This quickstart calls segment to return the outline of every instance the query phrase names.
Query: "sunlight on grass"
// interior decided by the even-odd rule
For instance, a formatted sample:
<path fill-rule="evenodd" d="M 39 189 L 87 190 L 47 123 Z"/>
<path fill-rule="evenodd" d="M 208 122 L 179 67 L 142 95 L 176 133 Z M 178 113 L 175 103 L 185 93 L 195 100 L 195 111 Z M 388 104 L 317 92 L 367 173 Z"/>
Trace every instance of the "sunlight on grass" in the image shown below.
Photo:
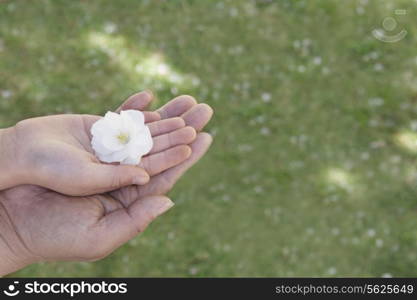
<path fill-rule="evenodd" d="M 160 54 L 152 54 L 145 58 L 139 63 L 135 67 L 136 72 L 143 75 L 148 76 L 155 77 L 159 79 L 164 79 L 171 83 L 183 85 L 187 80 L 186 76 L 178 72 L 174 71 L 172 67 L 165 62 L 163 56 Z"/>
<path fill-rule="evenodd" d="M 166 60 L 162 53 L 144 53 L 145 51 L 131 48 L 124 37 L 98 32 L 89 32 L 87 40 L 89 45 L 106 53 L 112 61 L 119 65 L 133 80 L 142 80 L 144 84 L 150 84 L 153 82 L 160 82 L 177 87 L 186 87 L 190 85 L 193 80 L 193 76 L 181 73 L 176 70 Z"/>
<path fill-rule="evenodd" d="M 403 130 L 394 135 L 394 140 L 397 145 L 403 149 L 411 153 L 417 153 L 417 133 L 414 132 L 409 130 Z"/>
<path fill-rule="evenodd" d="M 409 71 L 404 72 L 404 74 L 398 78 L 398 82 L 403 86 L 406 85 L 408 89 L 409 89 L 414 92 L 417 92 L 417 77 L 415 76 L 415 72 L 411 71 L 407 70 Z M 414 63 L 417 64 L 417 59 L 414 59 Z"/>
<path fill-rule="evenodd" d="M 352 191 L 353 189 L 353 180 L 352 175 L 345 171 L 345 170 L 338 168 L 331 168 L 326 171 L 326 179 L 328 183 L 348 191 Z"/>

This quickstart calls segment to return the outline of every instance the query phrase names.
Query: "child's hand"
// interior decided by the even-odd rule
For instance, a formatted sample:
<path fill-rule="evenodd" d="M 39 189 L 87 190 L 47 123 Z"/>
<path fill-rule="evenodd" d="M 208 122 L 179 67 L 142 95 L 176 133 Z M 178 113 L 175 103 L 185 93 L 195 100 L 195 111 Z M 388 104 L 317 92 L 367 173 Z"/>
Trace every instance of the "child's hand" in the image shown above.
<path fill-rule="evenodd" d="M 162 172 L 186 160 L 191 154 L 191 148 L 186 145 L 190 143 L 196 138 L 196 132 L 192 127 L 186 126 L 184 120 L 179 117 L 155 121 L 148 123 L 153 138 L 154 146 L 150 153 L 143 158 L 139 166 L 117 165 L 105 164 L 98 161 L 91 147 L 90 127 L 101 117 L 89 115 L 57 115 L 30 119 L 20 122 L 14 127 L 7 130 L 7 145 L 0 146 L 14 149 L 6 156 L 2 154 L 2 160 L 6 161 L 2 169 L 9 169 L 8 176 L 14 180 L 7 185 L 0 181 L 0 189 L 22 184 L 32 184 L 42 186 L 67 195 L 89 195 L 114 190 L 124 186 L 145 184 L 149 181 L 149 177 Z M 146 121 L 159 119 L 158 113 L 145 113 Z"/>

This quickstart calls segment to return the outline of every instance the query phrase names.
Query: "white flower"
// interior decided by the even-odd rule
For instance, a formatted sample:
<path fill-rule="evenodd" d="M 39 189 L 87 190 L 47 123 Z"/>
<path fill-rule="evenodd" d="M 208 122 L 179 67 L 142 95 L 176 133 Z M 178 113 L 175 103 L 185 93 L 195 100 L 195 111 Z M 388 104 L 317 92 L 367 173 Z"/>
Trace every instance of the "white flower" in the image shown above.
<path fill-rule="evenodd" d="M 142 112 L 135 110 L 126 110 L 119 114 L 112 112 L 107 112 L 105 117 L 94 123 L 91 129 L 92 136 L 92 146 L 96 154 L 100 161 L 109 163 L 116 162 L 123 164 L 138 165 L 142 156 L 148 153 L 153 148 L 153 141 L 149 129 L 144 122 L 144 116 Z"/>

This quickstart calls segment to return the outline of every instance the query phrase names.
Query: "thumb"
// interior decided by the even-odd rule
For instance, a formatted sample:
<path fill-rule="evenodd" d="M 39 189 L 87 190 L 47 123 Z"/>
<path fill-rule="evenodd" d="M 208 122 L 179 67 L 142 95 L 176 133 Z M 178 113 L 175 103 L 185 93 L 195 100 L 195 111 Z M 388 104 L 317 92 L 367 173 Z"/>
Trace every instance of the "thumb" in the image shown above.
<path fill-rule="evenodd" d="M 137 235 L 145 230 L 148 225 L 159 216 L 171 208 L 174 204 L 170 199 L 164 196 L 149 196 L 137 200 L 132 203 L 126 208 L 120 208 L 104 216 L 95 227 L 97 229 L 92 232 L 97 242 L 97 243 L 101 245 L 101 256 L 105 256 Z"/>
<path fill-rule="evenodd" d="M 149 180 L 149 175 L 144 169 L 137 166 L 127 165 L 114 165 L 97 163 L 92 165 L 94 166 L 89 168 L 89 171 L 86 177 L 88 181 L 88 185 L 96 188 L 94 189 L 102 192 L 114 190 L 123 187 L 133 185 L 142 185 L 146 184 Z"/>

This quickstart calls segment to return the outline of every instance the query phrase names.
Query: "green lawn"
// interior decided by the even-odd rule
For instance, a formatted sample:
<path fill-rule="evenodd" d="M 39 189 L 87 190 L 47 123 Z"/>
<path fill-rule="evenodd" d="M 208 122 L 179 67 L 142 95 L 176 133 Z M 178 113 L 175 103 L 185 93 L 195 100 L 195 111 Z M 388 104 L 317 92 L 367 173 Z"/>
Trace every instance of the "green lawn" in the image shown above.
<path fill-rule="evenodd" d="M 216 137 L 213 147 L 204 159 L 183 178 L 170 195 L 177 205 L 174 209 L 151 225 L 147 231 L 102 261 L 91 263 L 52 263 L 33 265 L 13 275 L 24 276 L 417 276 L 417 3 L 413 1 L 354 0 L 206 1 L 55 1 L 0 1 L 0 126 L 4 127 L 31 116 L 60 113 L 102 113 L 115 107 L 131 93 L 148 88 L 157 93 L 157 107 L 179 94 L 190 94 L 214 107 L 215 115 L 208 129 Z M 404 39 L 395 43 L 385 43 L 373 38 L 372 30 L 380 26 L 387 15 L 399 21 L 394 34 L 404 28 L 408 32 Z M 395 9 L 406 9 L 407 15 L 395 15 Z"/>

